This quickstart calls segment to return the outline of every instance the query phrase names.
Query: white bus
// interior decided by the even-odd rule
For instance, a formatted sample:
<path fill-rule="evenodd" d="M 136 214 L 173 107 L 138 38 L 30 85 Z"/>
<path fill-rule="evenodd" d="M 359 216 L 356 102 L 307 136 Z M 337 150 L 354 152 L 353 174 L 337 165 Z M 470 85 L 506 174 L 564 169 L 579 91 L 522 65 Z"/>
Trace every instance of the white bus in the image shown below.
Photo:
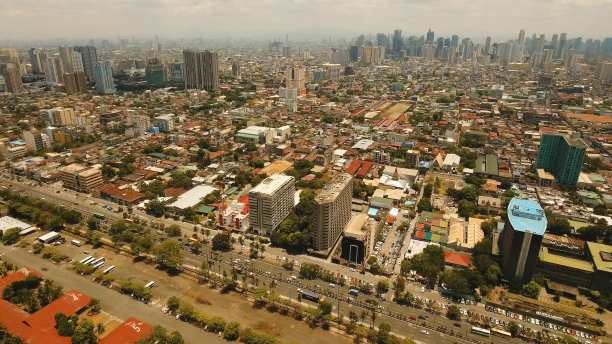
<path fill-rule="evenodd" d="M 91 256 L 86 256 L 88 257 L 84 258 L 80 261 L 78 262 L 85 264 L 85 262 L 91 259 L 92 258 L 94 257 Z"/>
<path fill-rule="evenodd" d="M 93 269 L 96 270 L 100 268 L 104 267 L 105 263 L 104 261 L 101 261 L 95 264 L 93 264 Z"/>
<path fill-rule="evenodd" d="M 76 240 L 71 240 L 71 244 L 72 244 L 78 247 L 82 246 L 82 243 L 80 241 Z"/>
<path fill-rule="evenodd" d="M 491 334 L 502 337 L 507 338 L 509 338 L 508 339 L 512 337 L 511 333 L 497 328 L 492 328 L 491 330 Z"/>
<path fill-rule="evenodd" d="M 115 266 L 113 265 L 109 266 L 111 267 L 106 268 L 103 272 L 104 274 L 108 274 L 113 272 L 115 270 Z"/>
<path fill-rule="evenodd" d="M 98 258 L 94 260 L 89 264 L 94 265 L 95 265 L 101 262 L 105 262 L 105 258 L 103 257 L 99 257 L 101 258 Z"/>
<path fill-rule="evenodd" d="M 153 288 L 155 285 L 154 281 L 151 281 L 149 282 L 143 287 L 148 288 Z"/>
<path fill-rule="evenodd" d="M 471 334 L 472 333 L 488 337 L 490 337 L 491 331 L 487 329 L 480 328 L 478 327 L 472 326 L 471 330 Z"/>

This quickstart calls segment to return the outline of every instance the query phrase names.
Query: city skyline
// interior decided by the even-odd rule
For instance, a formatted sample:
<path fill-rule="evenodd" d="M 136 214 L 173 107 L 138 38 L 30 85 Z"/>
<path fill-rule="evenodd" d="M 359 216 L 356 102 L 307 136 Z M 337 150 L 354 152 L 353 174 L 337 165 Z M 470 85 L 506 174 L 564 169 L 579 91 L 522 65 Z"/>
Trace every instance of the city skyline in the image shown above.
<path fill-rule="evenodd" d="M 511 6 L 502 1 L 430 1 L 410 0 L 398 2 L 383 0 L 375 2 L 355 1 L 296 0 L 291 2 L 276 0 L 252 3 L 237 0 L 231 1 L 160 0 L 143 2 L 135 1 L 128 2 L 113 0 L 95 4 L 79 1 L 69 0 L 58 3 L 8 0 L 0 6 L 0 40 L 58 39 L 82 39 L 123 36 L 148 36 L 159 35 L 166 38 L 195 37 L 214 39 L 232 37 L 267 39 L 286 34 L 297 40 L 333 37 L 352 37 L 361 33 L 376 32 L 390 33 L 399 27 L 408 35 L 422 35 L 430 26 L 437 36 L 458 35 L 477 38 L 491 36 L 496 40 L 516 38 L 517 31 L 524 28 L 528 36 L 533 33 L 550 35 L 557 32 L 568 32 L 569 37 L 603 38 L 612 34 L 612 23 L 606 20 L 606 14 L 612 4 L 612 0 L 585 0 L 581 1 L 551 0 L 534 3 L 523 0 L 514 1 Z M 575 25 L 586 22 L 590 25 Z"/>

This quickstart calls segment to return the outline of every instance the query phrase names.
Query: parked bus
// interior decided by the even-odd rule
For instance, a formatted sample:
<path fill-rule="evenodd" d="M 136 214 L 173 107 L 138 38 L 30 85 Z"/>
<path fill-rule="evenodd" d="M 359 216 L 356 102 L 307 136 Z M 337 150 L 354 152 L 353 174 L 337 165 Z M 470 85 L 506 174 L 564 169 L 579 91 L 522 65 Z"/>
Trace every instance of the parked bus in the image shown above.
<path fill-rule="evenodd" d="M 359 290 L 354 288 L 350 288 L 348 293 L 351 295 L 355 296 L 356 298 L 359 294 Z"/>
<path fill-rule="evenodd" d="M 488 337 L 490 337 L 491 330 L 481 328 L 473 326 L 472 325 L 471 332 L 472 333 Z"/>
<path fill-rule="evenodd" d="M 85 264 L 85 262 L 91 259 L 92 258 L 93 258 L 92 256 L 88 256 L 79 261 L 81 263 Z"/>
<path fill-rule="evenodd" d="M 115 267 L 114 265 L 109 266 L 111 267 L 106 268 L 103 272 L 105 275 L 110 273 L 114 272 L 116 268 Z"/>
<path fill-rule="evenodd" d="M 105 215 L 100 213 L 94 213 L 93 216 L 99 219 L 105 220 L 103 219 L 105 219 Z"/>
<path fill-rule="evenodd" d="M 101 262 L 104 262 L 105 260 L 105 258 L 104 257 L 100 257 L 100 258 L 94 260 L 89 264 L 94 265 L 95 265 Z"/>
<path fill-rule="evenodd" d="M 82 243 L 80 241 L 76 240 L 71 240 L 71 244 L 72 244 L 78 247 L 82 246 Z"/>
<path fill-rule="evenodd" d="M 151 281 L 149 282 L 143 287 L 148 288 L 153 288 L 155 285 L 154 281 Z"/>
<path fill-rule="evenodd" d="M 322 303 L 326 300 L 322 297 L 320 297 L 314 294 L 304 291 L 299 291 L 302 297 L 303 298 L 310 301 L 318 303 Z"/>
<path fill-rule="evenodd" d="M 494 328 L 491 329 L 491 334 L 502 337 L 510 339 L 512 337 L 510 332 L 505 331 L 500 329 Z"/>
<path fill-rule="evenodd" d="M 84 261 L 81 262 L 86 265 L 91 265 L 91 263 L 97 258 L 93 257 L 90 257 L 90 258 Z"/>
<path fill-rule="evenodd" d="M 101 261 L 95 264 L 93 264 L 93 269 L 96 270 L 100 268 L 104 267 L 105 263 L 104 261 Z"/>

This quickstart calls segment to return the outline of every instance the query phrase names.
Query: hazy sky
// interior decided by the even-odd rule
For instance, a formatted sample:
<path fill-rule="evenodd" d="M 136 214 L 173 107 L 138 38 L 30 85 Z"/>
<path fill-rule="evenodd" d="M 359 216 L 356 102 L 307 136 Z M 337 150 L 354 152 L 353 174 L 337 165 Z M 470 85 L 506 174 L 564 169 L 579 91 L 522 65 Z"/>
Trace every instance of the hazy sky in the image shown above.
<path fill-rule="evenodd" d="M 64 38 L 69 39 L 114 38 L 119 34 L 124 37 L 149 37 L 156 35 L 167 38 L 184 37 L 220 38 L 235 37 L 263 38 L 282 37 L 289 33 L 289 38 L 302 39 L 343 36 L 349 38 L 361 33 L 391 32 L 398 27 L 406 35 L 423 35 L 430 26 L 437 36 L 449 36 L 455 32 L 462 37 L 483 37 L 489 35 L 498 40 L 517 37 L 519 29 L 524 28 L 528 37 L 533 33 L 545 33 L 548 40 L 554 32 L 568 32 L 568 37 L 601 38 L 612 35 L 612 0 L 0 0 L 0 39 L 41 39 Z"/>

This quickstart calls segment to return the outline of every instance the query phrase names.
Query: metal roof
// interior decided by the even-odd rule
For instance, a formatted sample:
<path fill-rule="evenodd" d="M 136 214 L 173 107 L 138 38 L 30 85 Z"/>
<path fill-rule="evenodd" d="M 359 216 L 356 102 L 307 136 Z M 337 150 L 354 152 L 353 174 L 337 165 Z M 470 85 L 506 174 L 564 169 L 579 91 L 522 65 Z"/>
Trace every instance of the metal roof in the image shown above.
<path fill-rule="evenodd" d="M 544 211 L 537 201 L 521 199 L 519 198 L 513 198 L 510 202 L 507 209 L 507 213 L 509 221 L 515 231 L 527 232 L 528 231 L 538 235 L 542 235 L 545 233 L 547 226 L 547 220 Z"/>

